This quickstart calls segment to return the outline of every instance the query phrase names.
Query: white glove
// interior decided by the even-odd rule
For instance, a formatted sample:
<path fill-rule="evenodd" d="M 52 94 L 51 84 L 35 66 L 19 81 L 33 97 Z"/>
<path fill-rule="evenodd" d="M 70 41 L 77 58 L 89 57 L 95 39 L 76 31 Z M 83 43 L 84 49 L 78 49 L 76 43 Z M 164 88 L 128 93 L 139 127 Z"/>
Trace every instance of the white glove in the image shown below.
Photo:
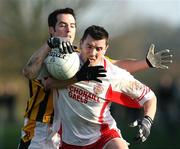
<path fill-rule="evenodd" d="M 150 67 L 157 68 L 166 69 L 170 68 L 167 65 L 167 64 L 172 63 L 172 54 L 170 54 L 170 50 L 168 49 L 162 50 L 158 52 L 154 53 L 154 50 L 155 46 L 156 45 L 152 44 L 151 45 L 148 52 L 146 57 L 146 61 L 149 66 Z"/>

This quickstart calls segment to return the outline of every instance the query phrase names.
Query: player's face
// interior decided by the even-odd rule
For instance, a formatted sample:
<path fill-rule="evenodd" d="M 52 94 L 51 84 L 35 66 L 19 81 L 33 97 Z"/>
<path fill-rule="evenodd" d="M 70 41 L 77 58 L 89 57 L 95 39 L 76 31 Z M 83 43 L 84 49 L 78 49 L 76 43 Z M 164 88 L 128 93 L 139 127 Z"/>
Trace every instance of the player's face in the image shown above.
<path fill-rule="evenodd" d="M 105 53 L 108 46 L 106 44 L 106 39 L 98 40 L 93 39 L 89 34 L 86 39 L 83 42 L 82 40 L 80 44 L 81 50 L 81 55 L 84 60 L 89 59 L 90 61 L 91 66 L 94 66 L 97 65 L 100 61 L 101 63 L 102 57 Z"/>
<path fill-rule="evenodd" d="M 54 31 L 51 32 L 53 36 L 58 37 L 64 37 L 68 39 L 71 43 L 74 41 L 76 30 L 76 23 L 74 17 L 70 14 L 59 14 L 57 17 L 57 22 L 55 26 L 55 29 L 51 29 Z"/>

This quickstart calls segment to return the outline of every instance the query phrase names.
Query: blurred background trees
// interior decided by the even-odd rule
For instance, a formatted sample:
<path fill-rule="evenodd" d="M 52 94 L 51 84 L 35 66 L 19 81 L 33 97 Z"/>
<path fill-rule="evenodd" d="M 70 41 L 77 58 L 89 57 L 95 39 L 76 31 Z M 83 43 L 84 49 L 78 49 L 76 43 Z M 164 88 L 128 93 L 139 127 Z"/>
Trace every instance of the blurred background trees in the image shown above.
<path fill-rule="evenodd" d="M 75 42 L 76 46 L 85 29 L 92 24 L 104 26 L 110 33 L 110 47 L 107 55 L 115 59 L 121 59 L 130 58 L 141 59 L 145 58 L 148 49 L 151 43 L 155 44 L 155 49 L 158 51 L 166 48 L 171 49 L 173 56 L 173 64 L 171 64 L 169 70 L 159 70 L 151 69 L 133 74 L 137 78 L 152 88 L 158 96 L 158 110 L 155 122 L 150 139 L 142 145 L 133 144 L 131 139 L 133 132 L 128 128 L 128 124 L 134 119 L 134 113 L 139 113 L 139 110 L 128 109 L 113 104 L 112 109 L 113 114 L 117 121 L 119 126 L 122 130 L 124 137 L 132 144 L 131 148 L 180 148 L 177 140 L 180 135 L 180 130 L 177 125 L 180 123 L 179 116 L 179 112 L 180 100 L 179 96 L 180 82 L 179 76 L 180 72 L 179 68 L 180 60 L 180 0 L 162 0 L 158 1 L 150 0 L 128 0 L 126 1 L 120 0 L 55 0 L 51 1 L 47 0 L 0 0 L 0 148 L 16 148 L 20 135 L 20 127 L 22 126 L 23 114 L 25 108 L 28 95 L 28 82 L 21 72 L 23 67 L 33 52 L 41 46 L 48 36 L 47 18 L 49 13 L 58 8 L 70 7 L 75 10 L 77 19 L 77 33 Z M 7 138 L 14 141 L 10 145 Z M 170 92 L 169 96 L 165 94 L 165 100 L 163 93 Z M 130 115 L 128 111 L 132 111 Z M 168 144 L 165 143 L 167 140 Z"/>

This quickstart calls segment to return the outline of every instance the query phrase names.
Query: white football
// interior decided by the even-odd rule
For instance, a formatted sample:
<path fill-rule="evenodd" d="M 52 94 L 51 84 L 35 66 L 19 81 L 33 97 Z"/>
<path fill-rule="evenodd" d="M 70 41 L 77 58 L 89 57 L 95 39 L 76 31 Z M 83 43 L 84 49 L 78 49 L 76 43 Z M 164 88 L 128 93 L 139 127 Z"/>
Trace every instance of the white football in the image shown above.
<path fill-rule="evenodd" d="M 70 54 L 62 54 L 60 53 L 58 48 L 57 48 L 50 50 L 49 54 L 45 60 L 45 62 L 44 60 L 47 69 L 50 74 L 51 75 L 55 78 L 61 80 L 65 80 L 73 77 L 79 69 L 80 65 L 80 60 L 78 54 L 75 52 L 74 52 Z"/>

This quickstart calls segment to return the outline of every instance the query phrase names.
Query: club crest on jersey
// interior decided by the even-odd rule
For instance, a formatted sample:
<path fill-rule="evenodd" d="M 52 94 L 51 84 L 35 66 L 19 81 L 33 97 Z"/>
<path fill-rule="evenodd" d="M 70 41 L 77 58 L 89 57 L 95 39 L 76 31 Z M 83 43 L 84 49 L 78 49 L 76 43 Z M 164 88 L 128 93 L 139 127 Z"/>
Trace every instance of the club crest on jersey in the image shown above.
<path fill-rule="evenodd" d="M 99 83 L 97 84 L 95 84 L 93 90 L 93 92 L 97 95 L 101 94 L 102 93 L 104 89 L 102 85 Z"/>

